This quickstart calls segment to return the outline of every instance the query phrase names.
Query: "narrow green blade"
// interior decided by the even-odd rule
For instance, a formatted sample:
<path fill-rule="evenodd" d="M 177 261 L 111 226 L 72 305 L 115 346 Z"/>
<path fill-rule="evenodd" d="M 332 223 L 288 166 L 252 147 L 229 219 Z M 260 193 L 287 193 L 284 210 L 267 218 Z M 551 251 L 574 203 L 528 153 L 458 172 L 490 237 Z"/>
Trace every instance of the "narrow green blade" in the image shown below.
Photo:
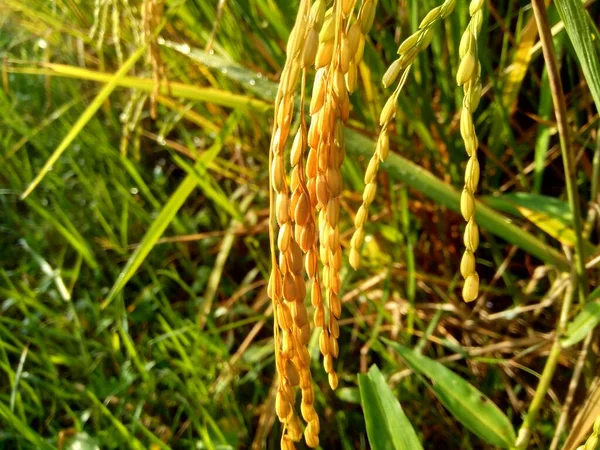
<path fill-rule="evenodd" d="M 0 403 L 0 416 L 3 420 L 3 423 L 9 425 L 13 428 L 25 439 L 33 444 L 37 449 L 46 450 L 56 450 L 56 448 L 45 441 L 33 430 L 29 426 L 29 425 L 23 422 L 10 410 L 8 406 L 1 402 Z"/>
<path fill-rule="evenodd" d="M 374 450 L 389 450 L 393 449 L 392 440 L 385 418 L 385 413 L 380 401 L 374 384 L 367 375 L 359 374 L 358 379 L 361 401 L 363 407 L 367 432 L 370 446 Z"/>
<path fill-rule="evenodd" d="M 432 382 L 432 390 L 445 407 L 450 411 L 452 415 L 468 429 L 485 441 L 495 446 L 503 448 L 509 448 L 514 445 L 516 438 L 514 430 L 510 421 L 506 416 L 491 400 L 461 377 L 443 365 L 396 343 L 387 339 L 383 340 L 398 352 L 411 368 L 417 372 L 428 377 Z"/>
<path fill-rule="evenodd" d="M 556 0 L 555 4 L 560 15 L 563 21 L 568 35 L 572 43 L 597 109 L 600 111 L 600 63 L 597 50 L 593 41 L 593 35 L 595 30 L 591 30 L 590 27 L 593 22 L 589 20 L 588 14 L 580 0 Z"/>
<path fill-rule="evenodd" d="M 396 450 L 422 450 L 421 444 L 409 420 L 405 414 L 399 402 L 395 399 L 393 391 L 389 387 L 377 366 L 373 365 L 369 370 L 367 375 L 359 375 L 359 382 L 361 401 L 364 410 L 368 436 L 371 447 L 375 450 L 392 448 Z"/>
<path fill-rule="evenodd" d="M 565 337 L 561 341 L 562 347 L 569 347 L 583 340 L 587 334 L 595 328 L 600 322 L 600 288 L 597 288 L 589 295 L 588 300 L 583 309 L 573 320 L 568 326 Z"/>
<path fill-rule="evenodd" d="M 169 199 L 142 239 L 139 245 L 129 259 L 126 265 L 119 275 L 106 299 L 102 304 L 102 308 L 106 307 L 123 288 L 136 272 L 183 204 L 198 184 L 198 175 L 194 173 L 187 175 L 175 192 Z M 192 170 L 205 170 L 218 155 L 221 150 L 226 139 L 233 130 L 241 117 L 239 113 L 233 113 L 228 119 L 220 134 L 213 145 L 201 155 Z"/>
<path fill-rule="evenodd" d="M 499 195 L 482 199 L 488 205 L 497 210 L 524 217 L 550 236 L 565 245 L 571 247 L 576 245 L 576 235 L 572 227 L 572 214 L 569 205 L 559 199 L 542 195 L 519 192 L 519 193 Z M 586 257 L 596 253 L 597 248 L 585 239 L 583 244 Z"/>
<path fill-rule="evenodd" d="M 145 259 L 183 204 L 195 188 L 197 184 L 195 177 L 188 174 L 165 205 L 144 236 L 139 245 L 129 259 L 126 265 L 119 275 L 115 283 L 101 307 L 104 308 L 108 306 L 114 298 L 123 288 L 131 278 L 137 271 Z"/>

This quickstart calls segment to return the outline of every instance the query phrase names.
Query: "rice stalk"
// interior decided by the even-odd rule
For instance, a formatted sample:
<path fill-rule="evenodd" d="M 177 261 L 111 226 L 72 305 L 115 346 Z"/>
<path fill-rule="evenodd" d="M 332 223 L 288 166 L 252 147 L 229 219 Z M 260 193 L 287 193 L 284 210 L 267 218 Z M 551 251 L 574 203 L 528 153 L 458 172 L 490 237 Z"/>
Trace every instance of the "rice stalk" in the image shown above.
<path fill-rule="evenodd" d="M 280 382 L 276 404 L 278 418 L 285 424 L 281 448 L 291 448 L 301 435 L 301 423 L 294 411 L 294 386 L 298 385 L 302 391 L 301 415 L 307 425 L 304 434 L 308 447 L 317 447 L 320 424 L 314 405 L 314 390 L 309 366 L 310 358 L 306 347 L 310 336 L 310 326 L 304 300 L 306 293 L 304 273 L 309 277 L 312 286 L 311 301 L 314 308 L 313 323 L 322 330 L 318 342 L 331 389 L 336 389 L 339 382 L 333 363 L 339 354 L 339 320 L 341 316 L 340 298 L 342 253 L 339 228 L 340 197 L 343 186 L 341 168 L 345 155 L 344 128 L 350 112 L 349 96 L 356 86 L 357 66 L 362 59 L 366 33 L 373 24 L 377 0 L 364 0 L 356 17 L 352 17 L 357 0 L 335 0 L 327 11 L 326 0 L 317 0 L 312 4 L 305 0 L 301 4 L 287 47 L 287 60 L 283 70 L 276 101 L 274 126 L 270 156 L 270 179 L 272 196 L 271 245 L 275 246 L 275 220 L 278 226 L 277 243 L 279 258 L 272 254 L 273 266 L 269 289 L 276 313 L 276 363 Z M 302 80 L 300 94 L 300 124 L 290 149 L 290 181 L 288 185 L 284 154 L 293 116 L 295 87 L 300 76 Z M 307 70 L 314 64 L 316 71 L 309 110 L 311 123 L 307 126 L 303 115 L 305 98 Z M 321 282 L 325 293 L 324 302 Z"/>
<path fill-rule="evenodd" d="M 593 427 L 592 434 L 589 436 L 584 445 L 578 447 L 577 450 L 595 450 L 598 448 L 600 433 L 600 416 L 595 421 Z"/>
<path fill-rule="evenodd" d="M 149 58 L 152 66 L 153 90 L 150 96 L 150 115 L 152 119 L 156 119 L 157 115 L 156 107 L 157 103 L 157 97 L 161 91 L 162 80 L 166 80 L 166 71 L 162 61 L 158 44 L 154 31 L 160 22 L 162 17 L 164 6 L 163 0 L 144 0 L 142 14 L 142 19 L 144 31 L 144 37 L 149 49 Z"/>
<path fill-rule="evenodd" d="M 273 134 L 269 156 L 270 166 L 270 230 L 272 261 L 272 271 L 269 284 L 269 295 L 273 302 L 274 309 L 276 366 L 279 379 L 279 385 L 276 398 L 276 412 L 284 427 L 281 443 L 282 449 L 292 449 L 302 436 L 302 425 L 294 410 L 295 395 L 294 387 L 300 385 L 304 396 L 301 407 L 303 417 L 311 426 L 307 427 L 306 438 L 307 445 L 314 447 L 318 445 L 318 417 L 314 409 L 314 395 L 310 370 L 310 357 L 306 345 L 310 336 L 310 328 L 304 303 L 306 292 L 303 270 L 303 252 L 299 244 L 304 233 L 310 242 L 310 231 L 303 233 L 309 228 L 310 204 L 306 187 L 300 176 L 302 166 L 305 126 L 301 126 L 295 139 L 297 149 L 292 155 L 292 194 L 291 199 L 284 154 L 293 117 L 295 87 L 299 79 L 302 53 L 302 44 L 306 37 L 310 0 L 303 0 L 300 5 L 295 24 L 287 44 L 287 59 L 283 70 L 276 101 Z M 279 226 L 277 241 L 280 258 L 276 258 L 274 240 L 275 233 L 274 220 Z M 301 95 L 305 96 L 303 87 Z"/>
<path fill-rule="evenodd" d="M 317 35 L 316 26 L 309 32 L 304 60 L 305 65 L 312 61 L 315 48 L 314 63 L 317 71 L 314 82 L 310 110 L 311 119 L 307 137 L 310 149 L 307 159 L 307 185 L 313 210 L 318 211 L 319 243 L 318 259 L 322 264 L 322 278 L 328 307 L 327 328 L 325 329 L 325 312 L 319 292 L 318 278 L 313 285 L 313 303 L 315 307 L 315 325 L 322 328 L 319 343 L 330 385 L 333 390 L 338 386 L 338 377 L 334 368 L 334 360 L 339 356 L 339 326 L 338 321 L 341 316 L 341 303 L 339 297 L 341 286 L 340 271 L 342 260 L 339 226 L 340 200 L 343 183 L 340 169 L 345 156 L 344 127 L 350 112 L 349 96 L 356 88 L 357 68 L 363 56 L 366 34 L 372 25 L 377 4 L 376 0 L 364 0 L 356 18 L 351 17 L 356 5 L 356 0 L 337 0 L 329 10 L 325 12 L 325 1 L 315 2 L 315 10 L 319 11 L 319 19 L 323 17 L 321 29 Z M 308 259 L 312 265 L 315 257 L 312 249 Z"/>
<path fill-rule="evenodd" d="M 479 234 L 478 227 L 475 221 L 475 203 L 474 194 L 478 185 L 480 173 L 480 168 L 477 156 L 478 141 L 473 121 L 473 113 L 479 104 L 481 96 L 481 67 L 478 57 L 477 40 L 481 29 L 483 17 L 483 0 L 472 0 L 469 6 L 471 18 L 460 42 L 459 55 L 461 59 L 456 78 L 457 84 L 463 87 L 464 91 L 463 104 L 460 121 L 460 129 L 467 153 L 469 157 L 465 173 L 464 186 L 461 196 L 461 213 L 467 224 L 464 234 L 464 242 L 465 248 L 460 267 L 461 274 L 465 280 L 462 295 L 465 302 L 471 302 L 477 298 L 479 287 L 479 278 L 477 273 L 474 253 L 479 245 Z"/>
<path fill-rule="evenodd" d="M 419 54 L 429 46 L 433 37 L 433 26 L 438 22 L 451 14 L 455 6 L 455 0 L 447 0 L 442 4 L 431 10 L 422 20 L 417 31 L 402 42 L 398 49 L 398 58 L 393 62 L 385 73 L 382 80 L 384 87 L 390 87 L 402 72 L 400 79 L 392 94 L 386 102 L 380 115 L 379 124 L 381 128 L 375 151 L 368 164 L 364 179 L 365 185 L 363 193 L 362 204 L 359 208 L 354 220 L 355 231 L 351 239 L 349 261 L 351 266 L 356 270 L 360 265 L 360 251 L 364 238 L 364 228 L 368 215 L 368 208 L 375 198 L 377 185 L 377 175 L 380 163 L 385 161 L 389 153 L 389 128 L 397 113 L 397 99 L 406 81 L 411 65 Z"/>

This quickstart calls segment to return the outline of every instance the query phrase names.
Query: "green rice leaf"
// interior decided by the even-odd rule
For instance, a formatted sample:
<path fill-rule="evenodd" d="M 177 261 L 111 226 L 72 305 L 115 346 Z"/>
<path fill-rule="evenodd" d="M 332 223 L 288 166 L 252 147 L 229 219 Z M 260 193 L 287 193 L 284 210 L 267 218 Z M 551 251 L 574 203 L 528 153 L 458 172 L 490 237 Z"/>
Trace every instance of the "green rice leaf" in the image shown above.
<path fill-rule="evenodd" d="M 574 247 L 576 242 L 576 236 L 572 226 L 572 214 L 568 204 L 556 198 L 542 195 L 520 192 L 512 194 L 505 194 L 498 196 L 489 196 L 482 199 L 485 203 L 497 210 L 517 216 L 524 217 L 550 236 L 567 246 Z M 583 241 L 586 256 L 596 253 L 596 248 L 588 241 Z"/>
<path fill-rule="evenodd" d="M 561 340 L 562 347 L 568 347 L 576 344 L 585 338 L 587 334 L 595 328 L 600 322 L 600 288 L 597 288 L 590 294 L 586 303 L 583 309 L 569 324 L 567 328 L 566 335 Z"/>
<path fill-rule="evenodd" d="M 160 94 L 185 99 L 208 102 L 230 108 L 249 110 L 267 111 L 270 105 L 260 100 L 245 95 L 237 94 L 216 88 L 200 87 L 174 81 L 170 81 L 168 85 L 161 86 L 159 90 Z M 11 69 L 11 72 L 24 74 L 53 76 L 93 81 L 100 83 L 109 83 L 120 71 L 115 74 L 108 73 L 62 64 L 46 63 L 42 68 L 34 67 L 24 67 L 16 69 Z M 120 76 L 116 81 L 115 87 L 138 89 L 145 92 L 153 92 L 155 83 L 152 79 L 128 76 Z"/>
<path fill-rule="evenodd" d="M 400 404 L 395 398 L 393 393 L 387 384 L 383 376 L 374 364 L 369 370 L 367 375 L 358 374 L 361 402 L 363 407 L 369 442 L 373 450 L 385 450 L 389 449 L 400 450 L 416 450 L 423 449 L 410 422 L 404 413 Z"/>
<path fill-rule="evenodd" d="M 472 432 L 488 443 L 501 448 L 511 448 L 517 439 L 510 421 L 502 411 L 485 395 L 458 375 L 443 365 L 396 343 L 387 339 L 383 339 L 385 343 L 389 345 L 398 352 L 410 367 L 417 372 L 429 378 L 432 382 L 431 388 L 437 397 L 456 419 Z"/>
<path fill-rule="evenodd" d="M 555 4 L 563 22 L 568 35 L 572 43 L 597 109 L 600 111 L 600 63 L 597 49 L 594 45 L 593 38 L 594 30 L 590 29 L 593 23 L 589 20 L 589 16 L 582 2 L 578 0 L 556 0 Z"/>

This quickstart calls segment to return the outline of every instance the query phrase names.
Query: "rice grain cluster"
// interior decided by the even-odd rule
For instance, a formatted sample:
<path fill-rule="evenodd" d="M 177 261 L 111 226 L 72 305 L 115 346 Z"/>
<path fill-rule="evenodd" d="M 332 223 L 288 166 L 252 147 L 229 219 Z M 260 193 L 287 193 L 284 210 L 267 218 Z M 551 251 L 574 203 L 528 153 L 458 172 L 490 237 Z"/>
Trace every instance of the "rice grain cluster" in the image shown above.
<path fill-rule="evenodd" d="M 469 158 L 466 169 L 460 207 L 461 213 L 467 224 L 464 234 L 464 242 L 465 248 L 460 267 L 461 274 L 465 280 L 462 293 L 464 301 L 471 302 L 477 298 L 479 287 L 479 278 L 475 268 L 475 258 L 474 254 L 479 244 L 479 231 L 475 219 L 475 203 L 474 194 L 479 183 L 480 169 L 477 157 L 478 141 L 473 122 L 473 112 L 477 109 L 481 96 L 481 66 L 479 62 L 477 48 L 477 39 L 481 30 L 483 18 L 483 0 L 472 0 L 469 7 L 471 18 L 460 42 L 459 55 L 461 59 L 456 78 L 457 84 L 464 88 L 463 106 L 460 119 L 460 130 Z"/>
<path fill-rule="evenodd" d="M 314 392 L 307 346 L 311 331 L 306 304 L 306 276 L 311 285 L 311 303 L 314 309 L 313 324 L 320 329 L 319 345 L 330 386 L 334 390 L 339 383 L 334 363 L 339 353 L 339 319 L 342 313 L 340 300 L 342 252 L 339 228 L 340 199 L 343 183 L 340 169 L 345 156 L 344 127 L 350 112 L 350 95 L 356 87 L 358 67 L 362 59 L 366 35 L 374 20 L 377 0 L 364 0 L 355 17 L 356 0 L 335 0 L 328 10 L 326 0 L 302 0 L 287 46 L 287 59 L 283 70 L 276 100 L 273 135 L 270 152 L 271 217 L 270 224 L 272 267 L 268 291 L 274 305 L 276 360 L 279 384 L 276 400 L 276 412 L 284 426 L 281 447 L 290 450 L 303 434 L 307 445 L 314 449 L 319 443 L 319 419 L 314 407 Z M 286 162 L 285 151 L 294 115 L 296 87 L 301 79 L 299 123 L 290 151 L 289 172 Z M 313 65 L 316 71 L 309 109 L 310 121 L 307 127 L 304 115 L 307 72 Z M 300 415 L 295 411 L 296 386 L 301 390 Z M 303 432 L 300 417 L 307 423 Z"/>
<path fill-rule="evenodd" d="M 355 270 L 360 266 L 360 251 L 364 238 L 364 226 L 367 220 L 369 207 L 375 198 L 377 183 L 377 174 L 380 162 L 385 162 L 389 153 L 389 129 L 395 117 L 397 110 L 397 100 L 405 83 L 411 66 L 421 51 L 425 50 L 430 44 L 433 37 L 433 26 L 438 22 L 451 14 L 455 6 L 455 0 L 446 0 L 443 4 L 431 10 L 421 22 L 417 31 L 402 42 L 398 49 L 398 58 L 393 62 L 385 73 L 382 80 L 384 87 L 389 87 L 395 82 L 401 72 L 402 74 L 398 83 L 392 94 L 386 102 L 380 115 L 379 124 L 381 128 L 375 151 L 367 167 L 364 179 L 365 187 L 363 194 L 363 202 L 358 210 L 354 220 L 355 230 L 351 240 L 349 262 Z"/>
<path fill-rule="evenodd" d="M 279 383 L 276 398 L 276 413 L 283 426 L 281 449 L 290 450 L 303 437 L 311 449 L 319 445 L 320 422 L 314 406 L 315 397 L 307 345 L 311 335 L 311 323 L 306 303 L 308 281 L 312 307 L 312 325 L 320 330 L 319 346 L 330 387 L 335 390 L 339 382 L 334 363 L 339 354 L 340 319 L 342 312 L 340 299 L 342 255 L 339 226 L 340 198 L 343 187 L 341 167 L 345 157 L 344 129 L 350 113 L 350 96 L 357 87 L 358 69 L 363 59 L 366 37 L 374 20 L 378 0 L 363 0 L 357 9 L 355 0 L 335 0 L 329 8 L 329 0 L 301 0 L 296 20 L 287 45 L 287 57 L 282 73 L 275 104 L 273 133 L 269 153 L 271 270 L 268 292 L 273 304 L 276 365 Z M 398 57 L 390 66 L 383 77 L 384 87 L 398 83 L 382 110 L 379 121 L 380 131 L 375 151 L 367 167 L 362 203 L 354 219 L 355 230 L 350 243 L 349 261 L 352 267 L 358 268 L 368 210 L 376 195 L 379 164 L 385 161 L 390 151 L 389 136 L 397 110 L 397 101 L 415 58 L 432 43 L 434 25 L 452 14 L 456 0 L 447 0 L 427 14 L 414 34 L 408 37 L 398 48 Z M 478 236 L 474 218 L 474 194 L 479 176 L 476 154 L 477 141 L 472 123 L 472 111 L 476 108 L 480 95 L 479 64 L 476 58 L 476 38 L 481 26 L 481 0 L 471 3 L 471 22 L 461 45 L 461 59 L 458 81 L 465 91 L 461 128 L 470 157 L 460 211 L 468 222 L 465 240 L 467 247 L 461 270 L 466 279 L 464 298 L 470 300 L 476 296 L 478 281 L 474 268 L 474 253 Z M 310 102 L 306 102 L 307 76 L 313 66 L 315 71 Z M 287 165 L 286 148 L 291 133 L 294 133 Z M 297 387 L 301 393 L 300 409 L 296 407 Z M 309 121 L 305 116 L 305 103 L 308 103 Z M 298 123 L 297 129 L 292 131 L 292 123 Z M 300 99 L 295 99 L 299 85 Z M 294 110 L 299 105 L 296 122 Z"/>

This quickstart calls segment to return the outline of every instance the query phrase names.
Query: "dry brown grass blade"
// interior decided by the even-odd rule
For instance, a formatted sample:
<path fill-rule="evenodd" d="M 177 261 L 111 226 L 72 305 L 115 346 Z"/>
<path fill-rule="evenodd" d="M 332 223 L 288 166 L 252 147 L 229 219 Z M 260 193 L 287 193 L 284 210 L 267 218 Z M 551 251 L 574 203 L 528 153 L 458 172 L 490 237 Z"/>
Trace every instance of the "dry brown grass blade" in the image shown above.
<path fill-rule="evenodd" d="M 596 376 L 589 389 L 586 397 L 587 399 L 576 417 L 569 434 L 561 450 L 575 450 L 579 444 L 585 441 L 591 430 L 595 420 L 600 414 L 600 377 Z"/>

